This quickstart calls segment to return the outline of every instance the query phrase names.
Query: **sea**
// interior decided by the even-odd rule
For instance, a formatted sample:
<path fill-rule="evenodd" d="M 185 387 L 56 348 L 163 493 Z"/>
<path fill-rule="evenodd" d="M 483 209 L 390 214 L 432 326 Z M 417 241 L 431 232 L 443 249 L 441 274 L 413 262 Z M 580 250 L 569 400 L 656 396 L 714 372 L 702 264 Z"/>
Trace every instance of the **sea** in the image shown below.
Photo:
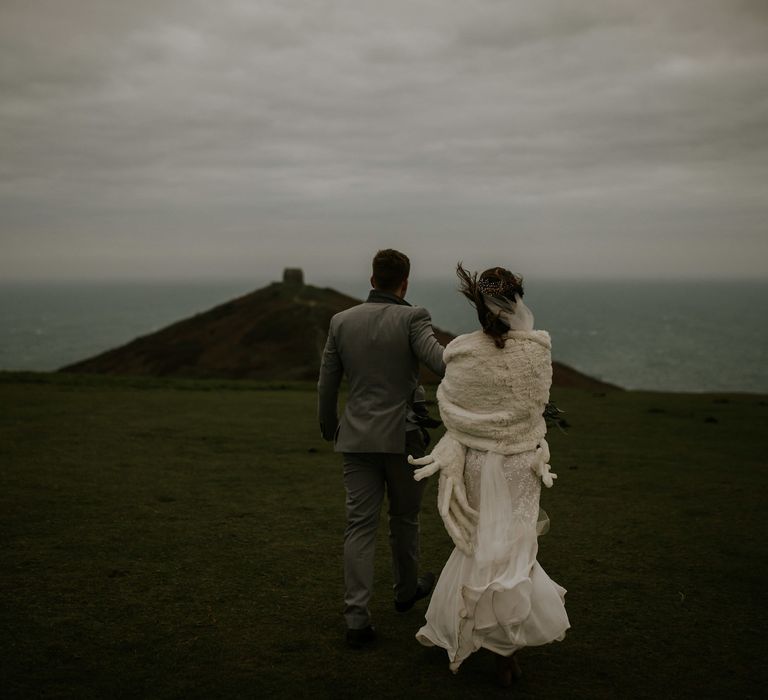
<path fill-rule="evenodd" d="M 553 358 L 589 375 L 628 389 L 682 392 L 737 392 L 768 393 L 768 280 L 738 281 L 645 281 L 623 280 L 600 281 L 542 279 L 526 282 L 525 301 L 536 317 L 536 327 L 548 330 L 553 338 Z M 212 281 L 0 282 L 0 370 L 50 371 L 94 355 L 268 284 L 270 279 Z M 434 280 L 412 280 L 407 297 L 411 303 L 429 308 L 435 325 L 456 334 L 477 330 L 478 324 L 473 308 L 457 291 L 455 281 L 449 278 Z M 367 280 L 307 280 L 318 286 L 329 286 L 361 299 L 368 294 Z"/>

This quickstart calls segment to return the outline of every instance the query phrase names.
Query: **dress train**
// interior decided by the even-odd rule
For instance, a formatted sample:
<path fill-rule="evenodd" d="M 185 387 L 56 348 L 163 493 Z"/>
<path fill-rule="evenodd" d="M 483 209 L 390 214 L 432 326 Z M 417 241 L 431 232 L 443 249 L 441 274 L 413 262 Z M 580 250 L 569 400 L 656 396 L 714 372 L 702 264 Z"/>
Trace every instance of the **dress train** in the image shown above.
<path fill-rule="evenodd" d="M 416 634 L 418 641 L 427 646 L 437 645 L 447 650 L 452 671 L 457 672 L 462 662 L 472 653 L 483 647 L 502 655 L 510 655 L 522 647 L 540 645 L 563 639 L 570 625 L 564 606 L 565 589 L 554 582 L 537 562 L 538 536 L 547 526 L 546 514 L 539 510 L 540 480 L 531 468 L 536 457 L 535 451 L 505 456 L 470 449 L 467 453 L 465 477 L 470 504 L 481 512 L 473 542 L 474 554 L 468 555 L 455 548 L 446 563 L 434 590 L 426 615 L 426 623 Z"/>

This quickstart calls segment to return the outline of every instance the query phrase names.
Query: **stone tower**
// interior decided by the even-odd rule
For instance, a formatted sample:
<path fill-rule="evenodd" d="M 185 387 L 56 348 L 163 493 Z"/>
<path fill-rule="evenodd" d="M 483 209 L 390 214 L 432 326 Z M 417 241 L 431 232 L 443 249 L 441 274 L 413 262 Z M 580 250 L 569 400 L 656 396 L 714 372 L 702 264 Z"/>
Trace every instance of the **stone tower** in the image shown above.
<path fill-rule="evenodd" d="M 300 268 L 285 268 L 283 275 L 283 284 L 296 287 L 302 287 L 304 284 L 304 279 L 303 270 Z"/>

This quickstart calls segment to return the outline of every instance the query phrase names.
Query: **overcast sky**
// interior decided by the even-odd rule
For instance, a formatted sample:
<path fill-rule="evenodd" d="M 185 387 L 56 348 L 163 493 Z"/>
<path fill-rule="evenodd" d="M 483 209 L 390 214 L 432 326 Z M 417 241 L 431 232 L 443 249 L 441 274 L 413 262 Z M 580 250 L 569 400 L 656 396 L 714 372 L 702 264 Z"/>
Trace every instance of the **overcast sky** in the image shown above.
<path fill-rule="evenodd" d="M 476 269 L 499 263 L 527 275 L 582 277 L 765 277 L 768 258 L 768 2 L 764 0 L 238 0 L 1 0 L 0 5 L 0 278 L 210 278 L 279 276 L 282 266 L 303 266 L 309 280 L 365 270 L 375 249 L 396 246 L 411 255 L 414 274 L 449 277 L 458 258 Z"/>

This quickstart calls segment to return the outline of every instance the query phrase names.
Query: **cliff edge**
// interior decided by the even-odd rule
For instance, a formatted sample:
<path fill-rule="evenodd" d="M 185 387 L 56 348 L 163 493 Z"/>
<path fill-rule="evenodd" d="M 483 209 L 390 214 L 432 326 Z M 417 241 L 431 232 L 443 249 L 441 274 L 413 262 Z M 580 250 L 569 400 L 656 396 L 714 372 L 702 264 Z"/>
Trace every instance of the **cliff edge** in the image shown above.
<path fill-rule="evenodd" d="M 139 337 L 124 345 L 61 368 L 61 372 L 126 375 L 173 376 L 203 378 L 233 378 L 299 380 L 316 380 L 318 375 L 320 359 L 331 316 L 361 301 L 330 288 L 321 288 L 305 284 L 301 269 L 287 268 L 283 280 L 172 324 L 156 332 Z M 554 362 L 553 385 L 598 390 L 619 388 L 590 377 L 562 364 Z M 455 336 L 435 327 L 436 338 L 445 345 Z M 423 367 L 422 382 L 437 383 L 437 377 Z"/>

